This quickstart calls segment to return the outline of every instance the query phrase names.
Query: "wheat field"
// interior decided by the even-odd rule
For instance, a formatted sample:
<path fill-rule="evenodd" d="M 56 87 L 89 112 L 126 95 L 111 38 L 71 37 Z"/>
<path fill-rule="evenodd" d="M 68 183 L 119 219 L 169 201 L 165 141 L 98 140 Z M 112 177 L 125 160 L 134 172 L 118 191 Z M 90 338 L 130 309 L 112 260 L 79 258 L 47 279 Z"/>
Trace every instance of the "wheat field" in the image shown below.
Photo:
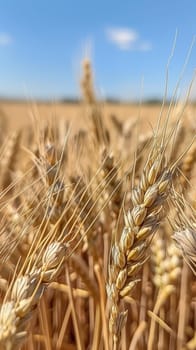
<path fill-rule="evenodd" d="M 0 299 L 0 350 L 54 350 L 104 350 L 191 350 L 196 349 L 196 141 L 196 122 L 195 107 L 189 103 L 172 100 L 170 105 L 139 105 L 108 104 L 97 100 L 93 84 L 93 76 L 90 61 L 85 60 L 83 64 L 83 74 L 81 82 L 82 99 L 78 104 L 19 102 L 1 101 L 0 106 L 0 139 L 1 143 L 0 164 Z"/>

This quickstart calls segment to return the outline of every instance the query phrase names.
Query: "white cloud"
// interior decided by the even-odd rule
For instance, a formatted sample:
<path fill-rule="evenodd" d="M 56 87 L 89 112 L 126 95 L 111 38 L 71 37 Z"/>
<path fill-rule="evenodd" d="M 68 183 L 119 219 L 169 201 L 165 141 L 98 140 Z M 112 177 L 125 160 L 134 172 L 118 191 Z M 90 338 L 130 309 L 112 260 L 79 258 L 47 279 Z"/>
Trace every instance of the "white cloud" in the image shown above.
<path fill-rule="evenodd" d="M 120 49 L 124 50 L 128 50 L 131 49 L 137 40 L 138 38 L 138 33 L 135 31 L 131 29 L 125 28 L 108 28 L 106 31 L 107 39 L 117 45 Z"/>
<path fill-rule="evenodd" d="M 7 46 L 11 44 L 12 42 L 12 38 L 8 33 L 4 33 L 0 32 L 0 46 Z"/>
<path fill-rule="evenodd" d="M 112 27 L 106 29 L 106 36 L 109 41 L 113 43 L 121 50 L 129 50 L 144 51 L 148 51 L 152 49 L 152 46 L 150 42 L 142 41 L 140 40 L 139 33 L 136 31 L 130 28 L 124 28 Z"/>

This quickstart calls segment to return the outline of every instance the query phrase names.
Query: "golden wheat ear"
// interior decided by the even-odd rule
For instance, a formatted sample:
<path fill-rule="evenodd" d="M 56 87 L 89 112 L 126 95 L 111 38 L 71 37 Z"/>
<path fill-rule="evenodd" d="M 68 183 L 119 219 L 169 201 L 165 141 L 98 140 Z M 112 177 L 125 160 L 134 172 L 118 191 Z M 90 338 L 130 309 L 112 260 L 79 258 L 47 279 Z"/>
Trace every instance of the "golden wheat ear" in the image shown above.
<path fill-rule="evenodd" d="M 173 238 L 177 246 L 180 250 L 183 257 L 195 275 L 196 275 L 196 212 L 189 202 L 185 199 L 183 195 L 176 192 L 175 191 L 172 199 L 177 213 L 177 215 L 173 229 L 174 231 Z"/>
<path fill-rule="evenodd" d="M 1 349 L 9 350 L 15 349 L 18 342 L 23 341 L 27 334 L 25 330 L 25 320 L 31 316 L 47 285 L 54 280 L 58 273 L 59 269 L 66 257 L 66 244 L 55 241 L 48 245 L 43 254 L 39 264 L 33 266 L 28 272 L 21 275 L 19 274 L 11 284 L 8 290 L 5 300 L 2 305 L 0 311 L 0 341 Z"/>
<path fill-rule="evenodd" d="M 109 323 L 110 329 L 113 339 L 114 348 L 116 349 L 118 345 L 121 331 L 121 325 L 124 324 L 127 313 L 120 311 L 120 304 L 125 296 L 128 295 L 139 281 L 138 276 L 138 271 L 145 262 L 148 256 L 147 249 L 165 214 L 164 209 L 164 205 L 169 195 L 172 182 L 172 178 L 174 171 L 174 167 L 169 164 L 166 157 L 167 141 L 166 133 L 167 121 L 165 126 L 164 124 L 160 137 L 157 131 L 152 140 L 147 160 L 137 186 L 132 190 L 131 195 L 132 208 L 125 212 L 124 219 L 124 226 L 121 234 L 116 237 L 111 249 L 111 259 L 109 269 L 109 278 L 107 288 L 108 297 L 110 301 L 110 318 Z"/>
<path fill-rule="evenodd" d="M 180 249 L 185 260 L 193 272 L 196 277 L 196 227 L 195 230 L 188 228 L 187 229 L 179 231 L 176 231 L 173 236 L 174 241 L 175 239 L 176 244 Z"/>

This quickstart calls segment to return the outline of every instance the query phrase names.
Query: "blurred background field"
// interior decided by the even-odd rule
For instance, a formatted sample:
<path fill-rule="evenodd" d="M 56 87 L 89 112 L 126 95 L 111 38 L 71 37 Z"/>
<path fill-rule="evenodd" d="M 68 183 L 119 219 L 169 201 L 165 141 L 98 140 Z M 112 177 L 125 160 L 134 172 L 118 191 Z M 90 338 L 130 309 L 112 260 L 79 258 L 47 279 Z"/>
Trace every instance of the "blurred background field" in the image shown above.
<path fill-rule="evenodd" d="M 68 120 L 74 128 L 77 127 L 85 127 L 85 111 L 83 103 L 54 103 L 34 102 L 34 103 L 10 101 L 0 101 L 0 114 L 1 122 L 5 124 L 10 130 L 23 128 L 23 127 L 32 125 L 33 115 L 35 115 L 41 120 L 50 120 L 51 118 Z M 160 104 L 152 105 L 145 105 L 140 106 L 136 104 L 116 104 L 106 103 L 102 105 L 102 112 L 106 123 L 113 115 L 118 116 L 119 120 L 124 121 L 129 119 L 133 120 L 137 119 L 141 121 L 146 130 L 151 128 L 154 124 L 160 111 Z"/>

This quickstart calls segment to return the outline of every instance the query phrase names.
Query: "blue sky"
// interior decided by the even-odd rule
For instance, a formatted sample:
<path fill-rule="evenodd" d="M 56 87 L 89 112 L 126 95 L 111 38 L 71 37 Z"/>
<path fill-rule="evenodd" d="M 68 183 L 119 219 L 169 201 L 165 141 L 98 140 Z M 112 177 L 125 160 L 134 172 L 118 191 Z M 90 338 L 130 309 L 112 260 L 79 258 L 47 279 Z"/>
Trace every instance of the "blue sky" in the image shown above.
<path fill-rule="evenodd" d="M 91 57 L 95 73 L 96 86 L 98 95 L 104 98 L 110 96 L 128 99 L 155 97 L 162 97 L 164 91 L 165 77 L 165 69 L 177 28 L 178 32 L 177 41 L 173 59 L 170 66 L 169 85 L 169 95 L 173 91 L 189 48 L 196 33 L 196 0 L 175 0 L 171 1 L 145 0 L 112 0 L 80 0 L 55 0 L 0 0 L 0 96 L 13 96 L 23 98 L 43 98 L 56 99 L 66 96 L 80 96 L 79 79 L 81 68 L 81 61 L 87 52 Z M 196 66 L 196 44 L 195 42 L 182 82 L 182 94 L 190 81 Z M 196 89 L 194 85 L 193 94 L 196 98 Z"/>

